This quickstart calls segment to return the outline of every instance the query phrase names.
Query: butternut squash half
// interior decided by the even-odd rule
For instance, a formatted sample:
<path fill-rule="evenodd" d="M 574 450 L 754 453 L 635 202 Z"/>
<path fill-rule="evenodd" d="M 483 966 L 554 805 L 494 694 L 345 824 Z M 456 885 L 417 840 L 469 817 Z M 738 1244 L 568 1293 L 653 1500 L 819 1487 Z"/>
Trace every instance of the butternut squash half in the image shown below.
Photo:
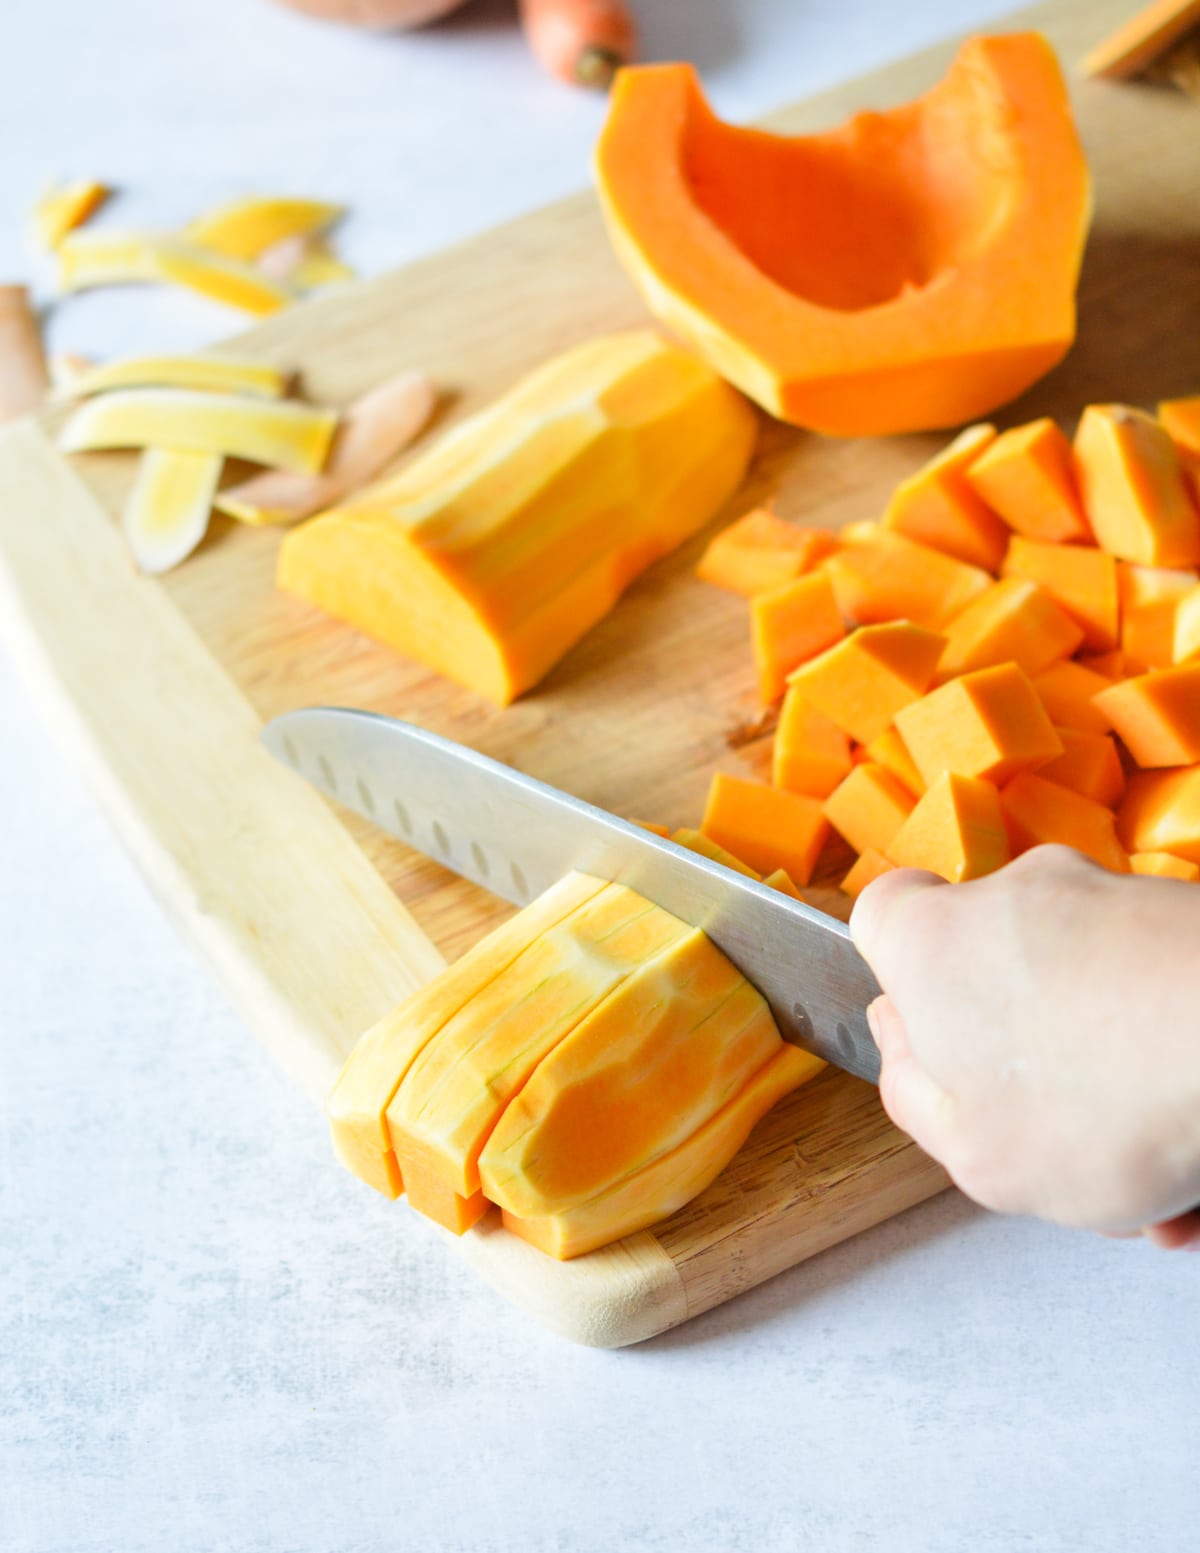
<path fill-rule="evenodd" d="M 288 534 L 280 553 L 278 584 L 502 706 L 533 685 L 608 611 L 635 576 L 705 525 L 741 481 L 755 441 L 756 416 L 744 399 L 704 363 L 648 329 L 593 340 L 546 364 L 395 474 Z"/>
<path fill-rule="evenodd" d="M 1075 287 L 1090 214 L 1089 177 L 1056 57 L 1040 34 L 970 38 L 942 81 L 918 100 L 884 113 L 862 113 L 826 134 L 789 137 L 728 125 L 713 115 L 692 68 L 682 63 L 622 70 L 596 156 L 597 185 L 614 247 L 655 315 L 758 403 L 782 419 L 835 435 L 869 435 L 947 427 L 980 417 L 1024 390 L 1066 354 L 1075 334 Z"/>

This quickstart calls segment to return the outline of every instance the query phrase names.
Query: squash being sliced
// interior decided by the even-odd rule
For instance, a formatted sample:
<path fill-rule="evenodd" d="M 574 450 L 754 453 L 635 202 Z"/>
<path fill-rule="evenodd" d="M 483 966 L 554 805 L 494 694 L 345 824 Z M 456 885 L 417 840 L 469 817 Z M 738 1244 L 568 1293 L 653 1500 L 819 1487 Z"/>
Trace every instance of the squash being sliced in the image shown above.
<path fill-rule="evenodd" d="M 740 482 L 755 438 L 755 416 L 745 401 L 704 364 L 647 330 L 592 341 L 541 367 L 486 411 L 453 430 L 394 476 L 293 531 L 281 546 L 279 584 L 503 706 L 538 681 L 609 610 L 633 577 L 703 526 Z"/>
<path fill-rule="evenodd" d="M 876 434 L 957 425 L 1011 399 L 1062 358 L 1075 336 L 1075 286 L 1090 214 L 1089 180 L 1060 69 L 1046 39 L 1029 33 L 969 39 L 942 81 L 918 100 L 885 113 L 863 113 L 825 134 L 787 137 L 726 125 L 713 115 L 688 64 L 648 66 L 621 71 L 595 159 L 599 191 L 613 245 L 655 314 L 761 405 L 785 420 L 836 434 Z"/>

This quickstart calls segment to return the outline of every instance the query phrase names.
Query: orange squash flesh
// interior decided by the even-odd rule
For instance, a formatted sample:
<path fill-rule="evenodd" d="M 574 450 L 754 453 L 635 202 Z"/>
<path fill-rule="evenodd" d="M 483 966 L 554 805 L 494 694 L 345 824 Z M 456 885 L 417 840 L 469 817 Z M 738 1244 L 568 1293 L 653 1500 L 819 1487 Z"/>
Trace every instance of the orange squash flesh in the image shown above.
<path fill-rule="evenodd" d="M 479 1155 L 480 1180 L 487 1198 L 521 1217 L 559 1213 L 593 1198 L 682 1144 L 734 1096 L 780 1048 L 780 1035 L 763 998 L 701 932 L 695 930 L 631 976 L 571 1031 L 543 1060 L 504 1111 Z"/>
<path fill-rule="evenodd" d="M 1091 405 L 1084 412 L 1075 437 L 1074 456 L 1082 502 L 1097 543 L 1111 555 L 1150 567 L 1183 567 L 1200 563 L 1200 514 L 1185 485 L 1181 463 L 1170 436 L 1152 416 L 1123 405 Z"/>
<path fill-rule="evenodd" d="M 966 41 L 944 79 L 921 99 L 885 113 L 863 113 L 825 134 L 789 138 L 728 126 L 712 115 L 689 65 L 652 66 L 621 72 L 596 157 L 597 182 L 613 245 L 656 315 L 764 407 L 785 420 L 835 434 L 868 435 L 963 424 L 1013 397 L 1063 356 L 1075 334 L 1074 290 L 1090 209 L 1088 177 L 1059 67 L 1047 42 L 1035 34 L 1014 34 Z"/>
<path fill-rule="evenodd" d="M 1034 686 L 1047 713 L 1055 726 L 1102 734 L 1111 730 L 1112 722 L 1096 702 L 1096 696 L 1112 684 L 1110 679 L 1076 661 L 1061 661 L 1034 678 Z"/>
<path fill-rule="evenodd" d="M 930 870 L 952 883 L 980 877 L 1004 865 L 1009 859 L 1009 843 L 998 793 L 993 784 L 980 778 L 963 777 L 948 771 L 943 773 L 919 800 L 887 847 L 887 858 L 896 866 Z"/>
<path fill-rule="evenodd" d="M 677 829 L 669 838 L 675 843 L 752 879 L 759 880 L 763 877 L 730 851 L 721 846 L 698 830 L 686 827 Z"/>
<path fill-rule="evenodd" d="M 1200 663 L 1159 670 L 1111 686 L 1096 696 L 1095 703 L 1106 716 L 1139 765 L 1145 768 L 1184 766 L 1200 761 Z"/>
<path fill-rule="evenodd" d="M 808 703 L 799 688 L 792 686 L 785 693 L 773 747 L 772 779 L 775 786 L 815 798 L 827 797 L 852 767 L 848 735 L 825 714 Z"/>
<path fill-rule="evenodd" d="M 1194 570 L 1150 568 L 1120 562 L 1118 572 L 1121 612 L 1122 677 L 1126 668 L 1153 669 L 1169 667 L 1175 660 L 1175 635 L 1178 610 L 1183 598 L 1200 583 L 1200 578 Z"/>
<path fill-rule="evenodd" d="M 894 869 L 895 865 L 874 849 L 867 849 L 861 853 L 842 880 L 840 887 L 842 891 L 854 899 L 875 879 Z"/>
<path fill-rule="evenodd" d="M 986 591 L 992 580 L 988 572 L 890 530 L 869 526 L 822 566 L 832 584 L 839 609 L 847 619 L 861 626 L 904 620 L 938 631 L 972 600 Z"/>
<path fill-rule="evenodd" d="M 783 695 L 790 671 L 844 638 L 845 629 L 830 580 L 823 571 L 816 571 L 768 592 L 756 594 L 750 601 L 751 639 L 758 676 L 760 699 L 768 705 Z"/>
<path fill-rule="evenodd" d="M 786 870 L 780 868 L 765 877 L 762 882 L 768 886 L 777 890 L 795 900 L 799 900 L 803 898 L 799 890 Z"/>
<path fill-rule="evenodd" d="M 896 725 L 927 786 L 932 786 L 944 771 L 967 777 L 984 777 L 1000 784 L 1020 770 L 1033 769 L 1061 755 L 1064 749 L 1030 679 L 1015 664 L 1009 663 L 971 673 L 950 682 L 897 713 Z"/>
<path fill-rule="evenodd" d="M 915 799 L 926 791 L 926 784 L 898 730 L 893 725 L 864 748 L 865 759 L 886 769 Z"/>
<path fill-rule="evenodd" d="M 1111 808 L 1118 803 L 1125 789 L 1125 776 L 1115 741 L 1111 735 L 1062 727 L 1055 729 L 1063 746 L 1063 754 L 1040 768 L 1039 773 L 1043 778 L 1076 792 L 1092 801 Z"/>
<path fill-rule="evenodd" d="M 481 414 L 461 424 L 386 480 L 291 531 L 281 545 L 278 584 L 503 706 L 537 682 L 610 609 L 634 577 L 702 527 L 741 480 L 756 436 L 755 416 L 743 398 L 701 363 L 646 329 L 591 341 L 542 366 Z"/>
<path fill-rule="evenodd" d="M 1166 852 L 1200 864 L 1200 765 L 1180 769 L 1146 772 L 1132 777 L 1117 816 L 1119 838 L 1130 852 Z"/>
<path fill-rule="evenodd" d="M 872 850 L 887 854 L 893 839 L 913 810 L 915 800 L 908 790 L 881 766 L 867 762 L 856 766 L 825 802 L 825 815 L 830 823 L 857 852 Z"/>
<path fill-rule="evenodd" d="M 1045 418 L 1002 432 L 963 473 L 970 488 L 1014 531 L 1033 540 L 1054 543 L 1091 540 L 1091 533 L 1082 509 L 1074 480 L 1071 445 L 1054 421 Z"/>
<path fill-rule="evenodd" d="M 1117 564 L 1113 556 L 1092 547 L 1051 545 L 1014 535 L 1001 570 L 1004 577 L 1022 577 L 1040 584 L 1083 629 L 1085 646 L 1097 651 L 1107 651 L 1117 647 L 1119 640 L 1119 596 Z"/>
<path fill-rule="evenodd" d="M 1080 64 L 1082 75 L 1120 79 L 1138 75 L 1173 44 L 1200 23 L 1200 0 L 1151 0 L 1090 50 Z"/>
<path fill-rule="evenodd" d="M 676 1149 L 587 1202 L 557 1214 L 524 1218 L 506 1211 L 501 1217 L 506 1228 L 550 1256 L 566 1261 L 664 1219 L 704 1190 L 741 1146 L 759 1120 L 787 1094 L 817 1075 L 825 1065 L 797 1047 L 785 1045 L 756 1073 L 749 1083 L 701 1128 Z"/>
<path fill-rule="evenodd" d="M 524 953 L 448 1020 L 413 1060 L 387 1109 L 388 1127 L 403 1175 L 406 1158 L 460 1197 L 469 1198 L 479 1190 L 478 1154 L 503 1110 L 544 1056 L 624 979 L 690 931 L 684 924 L 623 886 L 610 884 L 569 918 L 538 936 Z"/>
<path fill-rule="evenodd" d="M 969 468 L 996 439 L 995 427 L 986 424 L 968 427 L 941 452 L 896 487 L 881 518 L 883 527 L 900 533 L 969 564 L 994 573 L 1004 558 L 1010 532 L 1004 523 L 977 494 L 965 477 Z"/>
<path fill-rule="evenodd" d="M 1007 577 L 967 604 L 945 629 L 947 645 L 938 666 L 939 679 L 947 679 L 979 669 L 1014 662 L 1032 677 L 1078 649 L 1085 632 L 1039 584 L 1017 577 Z"/>
<path fill-rule="evenodd" d="M 570 874 L 519 914 L 504 923 L 466 953 L 434 983 L 417 991 L 360 1038 L 345 1064 L 329 1096 L 326 1108 L 336 1154 L 351 1171 L 388 1197 L 395 1198 L 404 1189 L 386 1118 L 387 1107 L 414 1059 L 449 1020 L 527 950 L 534 938 L 562 921 L 601 892 L 604 882 L 581 874 Z"/>
<path fill-rule="evenodd" d="M 1165 852 L 1149 852 L 1130 854 L 1130 868 L 1133 873 L 1151 876 L 1176 878 L 1188 882 L 1200 881 L 1200 864 L 1177 857 Z"/>
<path fill-rule="evenodd" d="M 1200 458 L 1200 396 L 1159 402 L 1157 418 L 1181 454 Z"/>
<path fill-rule="evenodd" d="M 1000 799 L 1014 854 L 1043 843 L 1059 843 L 1076 849 L 1112 871 L 1126 873 L 1130 872 L 1128 856 L 1117 837 L 1113 811 L 1031 772 L 1021 772 L 1001 790 Z"/>
<path fill-rule="evenodd" d="M 945 645 L 945 637 L 906 621 L 864 627 L 789 676 L 789 684 L 804 698 L 855 739 L 867 744 L 884 732 L 901 708 L 918 699 L 931 683 Z"/>
<path fill-rule="evenodd" d="M 777 588 L 808 572 L 836 548 L 835 536 L 825 530 L 800 528 L 766 509 L 755 509 L 719 532 L 706 548 L 696 569 L 696 575 L 703 580 L 746 597 Z"/>
<path fill-rule="evenodd" d="M 808 884 L 829 831 L 819 800 L 719 772 L 712 777 L 702 825 L 704 834 L 764 874 L 782 866 L 799 886 Z"/>

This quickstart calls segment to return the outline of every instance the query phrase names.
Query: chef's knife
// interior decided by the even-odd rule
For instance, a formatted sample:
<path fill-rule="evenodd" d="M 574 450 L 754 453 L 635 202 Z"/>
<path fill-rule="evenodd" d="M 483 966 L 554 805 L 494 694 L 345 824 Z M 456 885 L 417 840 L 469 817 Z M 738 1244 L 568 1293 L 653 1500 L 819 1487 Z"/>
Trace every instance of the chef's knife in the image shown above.
<path fill-rule="evenodd" d="M 691 851 L 459 744 L 406 722 L 358 710 L 316 707 L 284 714 L 265 725 L 262 736 L 269 751 L 328 795 L 442 865 L 510 901 L 524 905 L 572 870 L 624 884 L 703 931 L 767 998 L 783 1036 L 859 1077 L 878 1082 L 879 1060 L 863 1011 L 880 990 L 843 923 Z"/>

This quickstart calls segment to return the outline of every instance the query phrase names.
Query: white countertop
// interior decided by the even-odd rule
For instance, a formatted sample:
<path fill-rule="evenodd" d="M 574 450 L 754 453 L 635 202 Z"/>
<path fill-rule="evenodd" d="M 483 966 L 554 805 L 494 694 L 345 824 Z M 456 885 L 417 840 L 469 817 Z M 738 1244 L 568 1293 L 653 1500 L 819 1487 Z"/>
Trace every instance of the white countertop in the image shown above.
<path fill-rule="evenodd" d="M 1172 1553 L 1200 1546 L 1200 1260 L 989 1217 L 951 1194 L 861 1237 L 667 1336 L 623 1353 L 571 1349 L 481 1287 L 443 1240 L 336 1168 L 318 1117 L 281 1079 L 162 918 L 0 657 L 0 1551 L 9 1553 L 780 1553 L 878 1549 L 890 1553 Z M 50 174 L 97 174 L 127 189 L 112 220 L 168 225 L 236 192 L 287 190 L 344 199 L 353 209 L 341 247 L 371 273 L 581 185 L 603 104 L 541 78 L 496 0 L 421 35 L 370 41 L 244 0 L 4 0 L 0 22 L 0 280 L 31 273 L 21 234 L 27 206 Z M 723 112 L 746 117 L 1001 11 L 986 0 L 644 0 L 648 53 L 696 57 Z M 51 322 L 55 347 L 107 354 L 198 343 L 240 326 L 237 315 L 180 294 L 128 291 L 72 299 Z"/>

